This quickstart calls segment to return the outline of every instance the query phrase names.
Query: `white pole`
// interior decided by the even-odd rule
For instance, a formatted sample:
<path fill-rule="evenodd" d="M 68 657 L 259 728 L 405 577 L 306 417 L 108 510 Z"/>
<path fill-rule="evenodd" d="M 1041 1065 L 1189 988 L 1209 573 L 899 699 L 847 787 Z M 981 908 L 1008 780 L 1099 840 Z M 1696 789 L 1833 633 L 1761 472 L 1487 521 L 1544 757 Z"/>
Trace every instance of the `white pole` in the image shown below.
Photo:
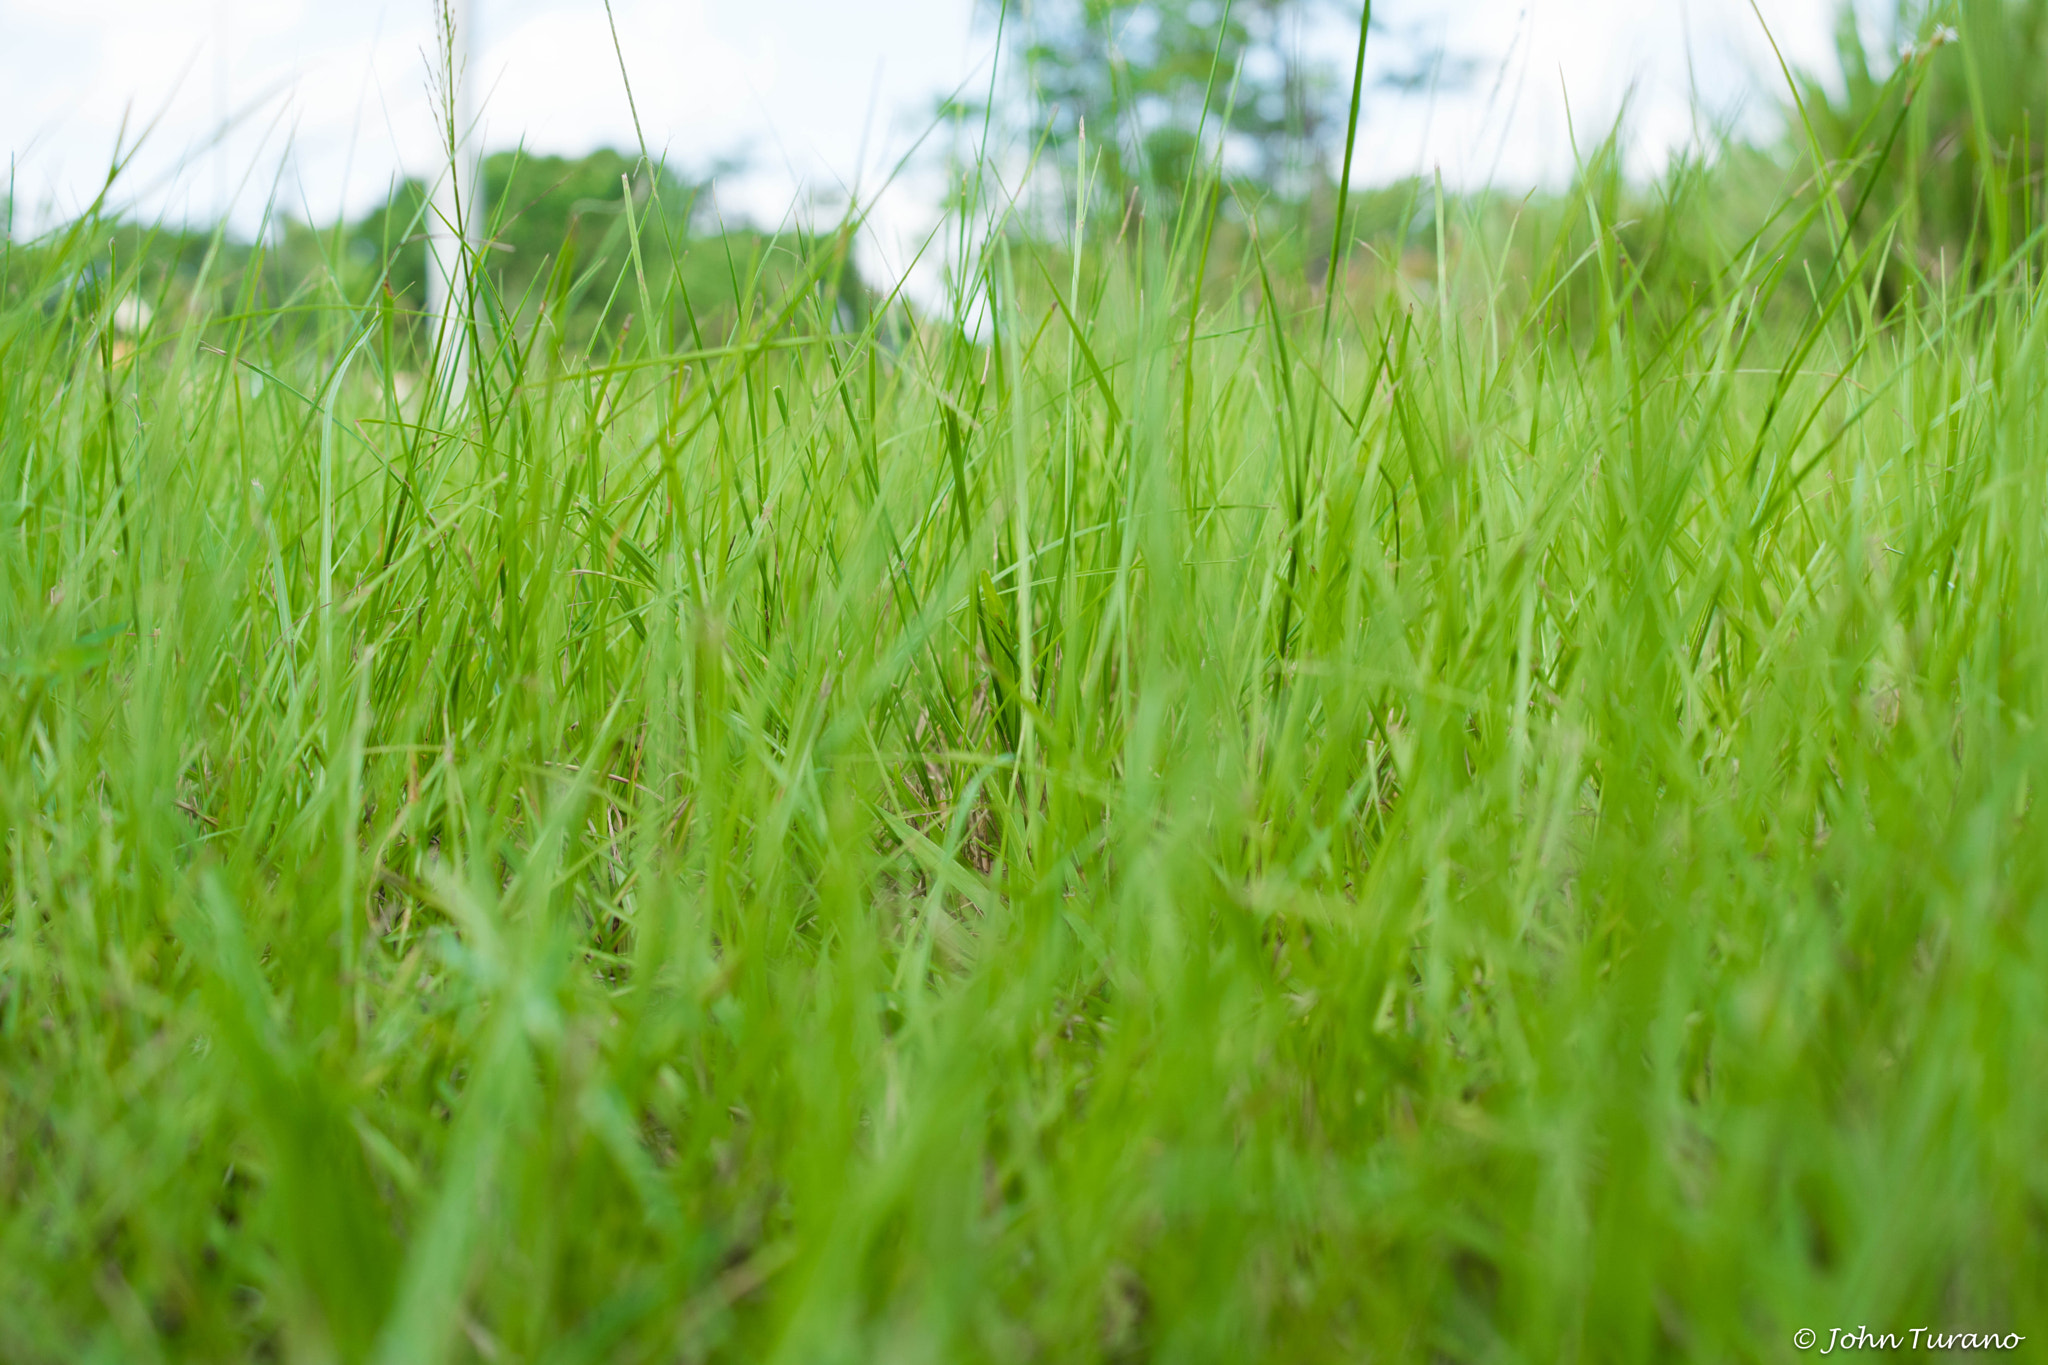
<path fill-rule="evenodd" d="M 433 185 L 428 227 L 427 308 L 435 327 L 440 359 L 437 382 L 453 405 L 466 401 L 469 384 L 470 263 L 473 253 L 473 228 L 478 219 L 477 190 L 479 179 L 469 67 L 474 35 L 470 0 L 435 0 L 442 87 L 434 116 L 442 124 L 440 143 L 445 158 Z"/>

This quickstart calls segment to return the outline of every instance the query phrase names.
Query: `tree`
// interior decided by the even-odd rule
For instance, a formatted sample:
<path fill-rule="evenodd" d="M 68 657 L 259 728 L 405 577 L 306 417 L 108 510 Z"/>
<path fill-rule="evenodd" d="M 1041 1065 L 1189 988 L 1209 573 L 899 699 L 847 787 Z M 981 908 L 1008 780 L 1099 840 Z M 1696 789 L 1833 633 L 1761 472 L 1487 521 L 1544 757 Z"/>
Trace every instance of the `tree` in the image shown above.
<path fill-rule="evenodd" d="M 1021 15 L 1028 33 L 1022 57 L 1039 128 L 1056 149 L 1070 146 L 1084 127 L 1101 155 L 1100 172 L 1113 190 L 1176 194 L 1197 155 L 1222 149 L 1238 169 L 1277 189 L 1293 189 L 1316 168 L 1314 153 L 1328 123 L 1332 76 L 1326 64 L 1304 56 L 1299 33 L 1313 0 L 1036 0 Z"/>
<path fill-rule="evenodd" d="M 637 283 L 644 277 L 659 315 L 674 337 L 696 330 L 723 338 L 747 297 L 781 298 L 801 280 L 810 280 L 822 306 L 848 321 L 865 317 L 871 296 L 839 237 L 765 232 L 737 226 L 708 231 L 695 209 L 709 182 L 665 166 L 650 169 L 637 154 L 600 148 L 576 159 L 503 150 L 483 157 L 479 176 L 487 211 L 476 243 L 488 300 L 481 311 L 489 321 L 508 316 L 524 325 L 544 308 L 565 325 L 571 341 L 618 337 L 645 302 Z M 424 292 L 426 257 L 423 248 L 426 186 L 414 179 L 397 185 L 386 202 L 344 229 L 347 287 L 360 292 L 381 281 L 404 309 L 418 308 Z M 634 230 L 627 224 L 627 181 L 631 187 Z M 637 266 L 631 243 L 638 234 Z"/>
<path fill-rule="evenodd" d="M 1359 13 L 1355 0 L 983 0 L 992 11 L 1008 4 L 1007 19 L 1023 27 L 1022 64 L 1035 126 L 1057 159 L 1069 151 L 1085 124 L 1089 144 L 1101 155 L 1096 170 L 1111 191 L 1171 203 L 1177 200 L 1198 157 L 1221 155 L 1226 174 L 1292 201 L 1304 201 L 1332 179 L 1335 144 L 1342 136 L 1349 93 L 1349 42 L 1356 38 Z M 1444 70 L 1442 51 L 1400 36 L 1411 67 L 1380 76 L 1376 83 L 1409 88 Z"/>

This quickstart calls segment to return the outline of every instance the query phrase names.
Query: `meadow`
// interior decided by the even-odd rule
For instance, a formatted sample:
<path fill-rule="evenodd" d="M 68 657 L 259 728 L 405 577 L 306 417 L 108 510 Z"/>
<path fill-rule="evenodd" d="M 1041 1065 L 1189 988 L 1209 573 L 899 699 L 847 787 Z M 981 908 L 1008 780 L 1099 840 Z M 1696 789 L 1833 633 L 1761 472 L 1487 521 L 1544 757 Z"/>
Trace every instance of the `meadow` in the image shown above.
<path fill-rule="evenodd" d="M 1891 154 L 1882 117 L 1847 152 L 1682 164 L 1632 188 L 1600 148 L 1570 191 L 1521 199 L 1419 190 L 1402 249 L 1232 219 L 1226 195 L 1146 217 L 1076 200 L 1058 234 L 1000 223 L 964 252 L 952 310 L 836 305 L 843 236 L 718 256 L 734 306 L 702 317 L 625 195 L 611 271 L 540 271 L 518 298 L 480 286 L 472 383 L 435 388 L 412 298 L 316 268 L 281 284 L 216 241 L 174 301 L 99 213 L 0 251 L 0 1359 L 12 1361 L 1781 1361 L 1801 1330 L 2048 1332 L 2048 834 L 2034 788 L 2048 776 L 2048 316 L 2025 186 L 1995 185 L 2018 228 L 1925 268 L 1898 244 L 1915 204 L 1871 191 Z"/>

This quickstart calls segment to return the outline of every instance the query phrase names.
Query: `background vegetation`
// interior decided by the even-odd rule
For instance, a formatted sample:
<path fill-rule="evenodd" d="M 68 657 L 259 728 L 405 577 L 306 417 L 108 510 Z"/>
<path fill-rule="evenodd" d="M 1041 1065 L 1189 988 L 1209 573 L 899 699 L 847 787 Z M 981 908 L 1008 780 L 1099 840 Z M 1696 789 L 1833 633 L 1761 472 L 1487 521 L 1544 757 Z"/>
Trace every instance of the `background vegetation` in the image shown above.
<path fill-rule="evenodd" d="M 1968 80 L 1973 25 L 2026 22 L 2018 5 L 1922 19 L 1887 83 L 1805 102 L 1788 149 L 1725 148 L 1631 187 L 1610 142 L 1565 193 L 1514 200 L 1406 185 L 1276 224 L 1246 211 L 1211 158 L 1185 212 L 1108 213 L 1084 190 L 1061 238 L 983 201 L 950 315 L 851 294 L 842 238 L 746 238 L 697 221 L 682 183 L 621 161 L 496 167 L 505 180 L 471 390 L 440 391 L 409 301 L 406 194 L 369 222 L 245 247 L 85 219 L 0 256 L 0 1358 L 10 1360 L 1782 1359 L 1797 1327 L 2030 1331 L 2046 1298 L 2048 839 L 2036 794 L 2048 776 L 2042 248 L 2024 113 L 1969 173 L 1886 141 Z"/>

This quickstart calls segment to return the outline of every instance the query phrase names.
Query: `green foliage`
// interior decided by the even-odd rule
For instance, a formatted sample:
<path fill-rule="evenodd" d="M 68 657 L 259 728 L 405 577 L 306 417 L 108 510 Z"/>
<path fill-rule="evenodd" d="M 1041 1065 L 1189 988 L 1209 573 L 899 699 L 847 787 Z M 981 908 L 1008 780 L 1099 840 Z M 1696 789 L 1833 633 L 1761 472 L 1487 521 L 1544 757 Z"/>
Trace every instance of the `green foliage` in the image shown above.
<path fill-rule="evenodd" d="M 476 248 L 486 283 L 478 307 L 483 326 L 509 344 L 524 344 L 544 316 L 550 335 L 573 353 L 610 350 L 636 325 L 674 344 L 729 333 L 747 309 L 768 316 L 789 312 L 794 291 L 811 295 L 842 328 L 860 328 L 874 302 L 850 252 L 851 233 L 765 232 L 746 225 L 725 226 L 697 213 L 702 188 L 666 171 L 650 175 L 637 159 L 604 149 L 579 159 L 535 158 L 508 151 L 485 158 L 486 237 Z M 430 331 L 424 319 L 427 207 L 419 181 L 397 184 L 385 202 L 355 222 L 319 227 L 280 217 L 259 240 L 95 217 L 42 241 L 8 245 L 4 284 L 12 300 L 39 300 L 45 314 L 77 322 L 106 317 L 123 347 L 132 328 L 116 304 L 135 299 L 167 319 L 191 318 L 215 347 L 226 345 L 254 307 L 274 343 L 322 344 L 332 313 L 379 317 L 390 371 L 410 377 L 427 368 Z"/>
<path fill-rule="evenodd" d="M 0 359 L 0 1358 L 11 1361 L 1779 1360 L 1804 1326 L 2028 1331 L 2046 1306 L 2047 970 L 2048 536 L 2037 500 L 2048 442 L 2048 304 L 2021 274 L 1875 308 L 1876 258 L 1808 255 L 1839 185 L 1785 200 L 1759 228 L 1686 227 L 1726 184 L 1698 166 L 1664 187 L 1668 218 L 1628 239 L 1629 190 L 1594 162 L 1571 196 L 1517 205 L 1406 190 L 1358 209 L 1394 247 L 1351 253 L 1335 300 L 1247 233 L 1231 271 L 1204 276 L 1201 232 L 1082 223 L 1082 242 L 994 241 L 955 317 L 845 316 L 827 285 L 845 255 L 832 239 L 731 253 L 732 308 L 718 331 L 679 316 L 699 241 L 657 257 L 661 209 L 548 224 L 608 272 L 488 276 L 473 391 L 406 395 L 402 302 L 345 277 L 347 231 L 286 239 L 325 267 L 289 275 L 255 252 L 220 305 L 221 251 L 174 271 L 116 248 L 96 219 L 5 254 Z M 649 322 L 576 334 L 577 298 L 603 295 Z M 154 288 L 163 302 L 137 327 L 116 310 Z"/>
<path fill-rule="evenodd" d="M 1249 178 L 1275 191 L 1298 194 L 1329 175 L 1322 164 L 1334 115 L 1342 132 L 1336 76 L 1330 65 L 1305 55 L 1299 28 L 1313 6 L 1305 0 L 1071 0 L 1022 7 L 1027 30 L 1022 61 L 1036 107 L 1033 130 L 1044 133 L 1059 164 L 1086 126 L 1101 157 L 1097 173 L 1115 200 L 1139 191 L 1162 210 L 1176 204 L 1201 161 L 1227 147 Z"/>
<path fill-rule="evenodd" d="M 480 256 L 492 283 L 488 302 L 522 326 L 549 312 L 571 344 L 617 340 L 632 314 L 645 311 L 634 282 L 642 274 L 661 286 L 657 329 L 670 339 L 706 329 L 723 334 L 747 298 L 779 298 L 816 251 L 831 253 L 834 266 L 811 285 L 828 291 L 840 312 L 856 325 L 868 306 L 867 291 L 842 240 L 808 241 L 800 234 L 776 234 L 703 222 L 699 210 L 704 188 L 663 167 L 651 174 L 638 158 L 602 148 L 582 158 L 536 157 L 520 152 L 492 153 L 482 164 L 487 239 Z M 336 272 L 348 297 L 362 298 L 369 289 L 386 288 L 408 309 L 424 302 L 426 209 L 421 183 L 404 182 L 375 210 L 344 230 L 346 259 Z M 302 261 L 301 275 L 319 267 Z M 632 261 L 638 236 L 639 267 Z"/>

